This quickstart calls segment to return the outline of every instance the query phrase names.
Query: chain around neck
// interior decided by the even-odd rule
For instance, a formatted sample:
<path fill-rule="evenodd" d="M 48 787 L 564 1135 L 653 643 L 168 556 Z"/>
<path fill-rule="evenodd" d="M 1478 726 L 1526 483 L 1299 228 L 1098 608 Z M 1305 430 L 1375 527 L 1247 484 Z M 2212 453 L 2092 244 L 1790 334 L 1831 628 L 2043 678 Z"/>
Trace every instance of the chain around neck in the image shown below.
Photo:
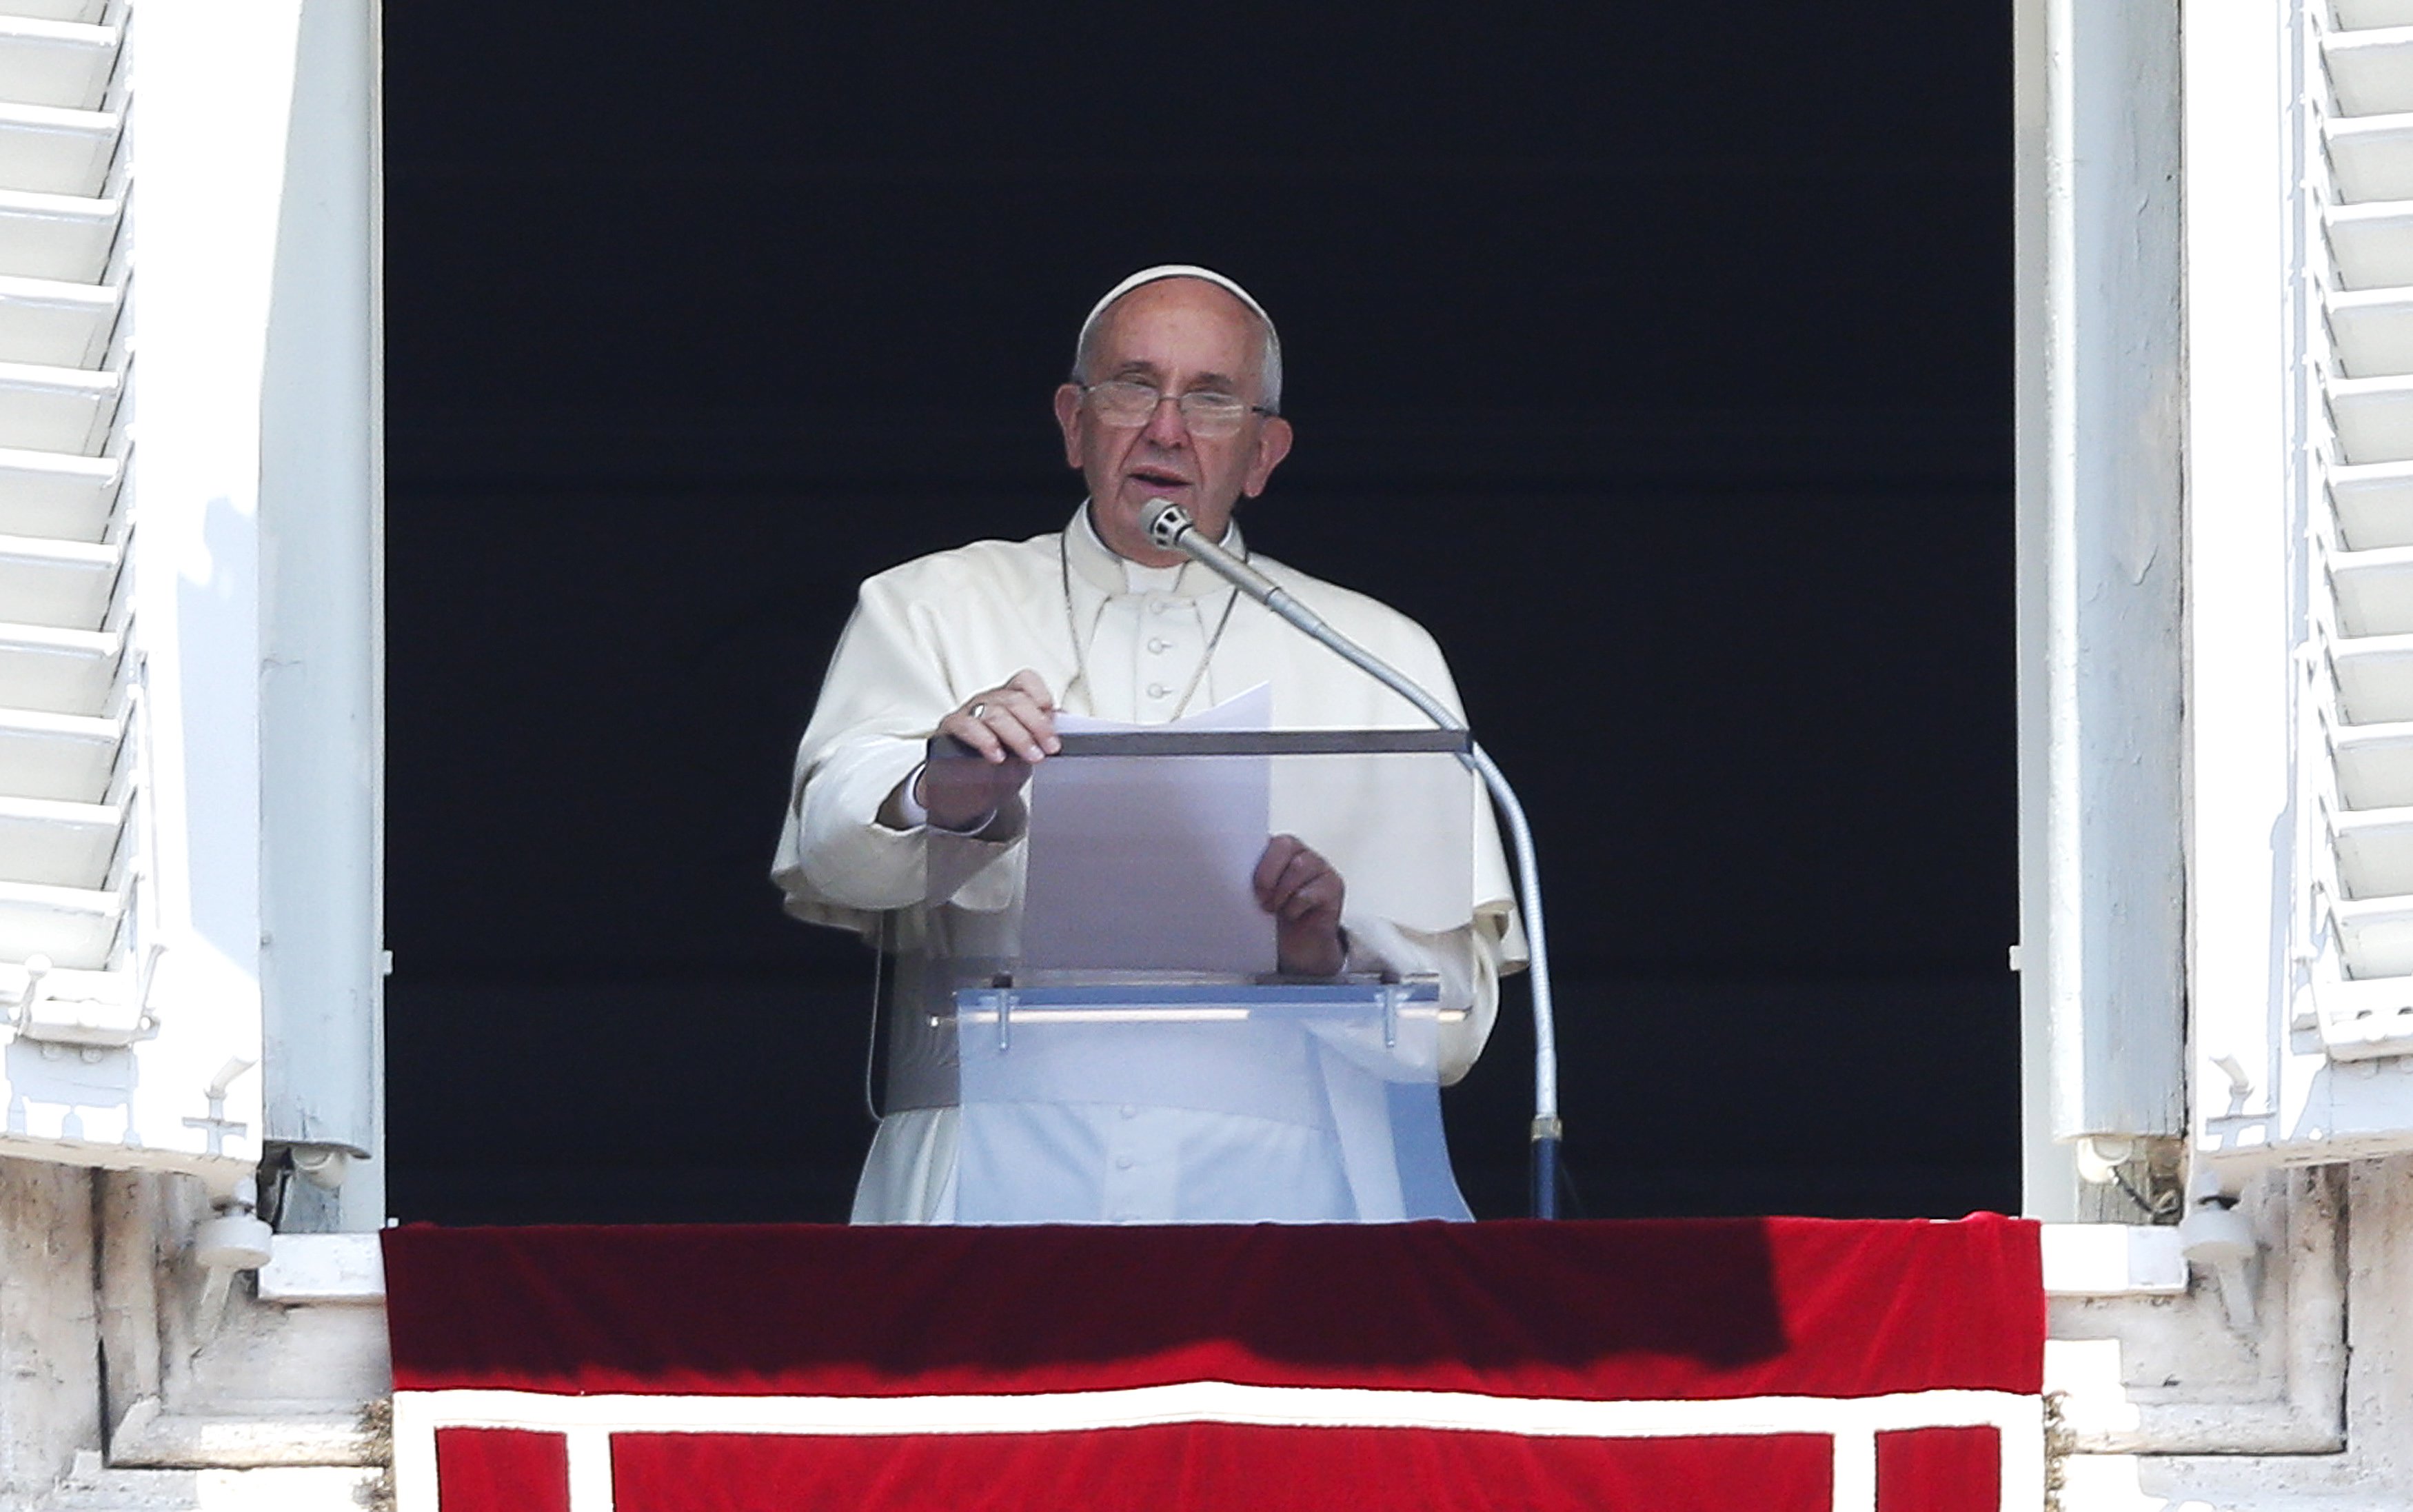
<path fill-rule="evenodd" d="M 1087 636 L 1082 634 L 1077 619 L 1071 582 L 1069 530 L 1058 538 L 1059 571 L 1067 628 L 1075 663 L 1075 674 L 1063 692 L 1062 703 L 1069 706 L 1073 687 L 1081 688 L 1093 716 L 1098 706 L 1087 665 L 1086 645 L 1093 637 L 1113 593 L 1103 593 Z M 1233 615 L 1239 594 L 1236 586 L 1228 591 L 1224 606 L 1199 662 L 1169 719 L 1179 719 L 1199 689 Z M 1192 563 L 1186 559 L 1177 571 L 1172 587 L 1177 591 Z M 1246 561 L 1248 553 L 1244 542 L 1239 556 Z M 1088 510 L 1085 504 L 1080 520 L 1087 522 Z"/>

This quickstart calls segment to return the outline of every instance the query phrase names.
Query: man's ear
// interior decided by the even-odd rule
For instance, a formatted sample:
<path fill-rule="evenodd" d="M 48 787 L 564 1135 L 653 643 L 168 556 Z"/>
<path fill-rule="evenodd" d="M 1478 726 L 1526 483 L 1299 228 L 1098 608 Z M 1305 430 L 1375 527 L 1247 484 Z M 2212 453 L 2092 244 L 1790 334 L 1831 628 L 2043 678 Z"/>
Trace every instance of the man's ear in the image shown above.
<path fill-rule="evenodd" d="M 1082 392 L 1077 385 L 1068 382 L 1059 386 L 1054 395 L 1054 411 L 1063 437 L 1067 465 L 1076 470 L 1082 469 L 1084 462 L 1081 444 Z"/>
<path fill-rule="evenodd" d="M 1242 490 L 1246 497 L 1254 497 L 1261 495 L 1272 472 L 1290 452 L 1294 437 L 1291 423 L 1281 416 L 1266 418 L 1260 429 L 1254 455 Z"/>

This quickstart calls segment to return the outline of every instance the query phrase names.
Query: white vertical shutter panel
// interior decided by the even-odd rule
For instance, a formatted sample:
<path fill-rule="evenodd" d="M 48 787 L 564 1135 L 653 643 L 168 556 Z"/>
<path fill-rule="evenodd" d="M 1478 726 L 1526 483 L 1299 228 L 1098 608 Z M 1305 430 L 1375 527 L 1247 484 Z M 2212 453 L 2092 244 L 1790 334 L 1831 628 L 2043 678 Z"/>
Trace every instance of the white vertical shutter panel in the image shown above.
<path fill-rule="evenodd" d="M 126 918 L 132 857 L 128 796 L 133 786 L 125 584 L 128 533 L 120 503 L 125 437 L 115 423 L 125 363 L 111 352 L 123 305 L 123 264 L 110 260 L 123 217 L 123 198 L 110 189 L 122 114 L 107 98 L 121 51 L 118 26 L 96 24 L 98 6 L 37 7 L 37 16 L 0 15 L 0 996 L 19 1034 L 40 1033 L 34 1015 L 82 1020 L 89 1039 L 129 1038 L 140 1030 L 139 981 Z"/>
<path fill-rule="evenodd" d="M 258 482 L 262 354 L 272 300 L 299 0 L 0 0 L 0 1155 L 185 1171 L 227 1188 L 259 1154 Z"/>
<path fill-rule="evenodd" d="M 2195 1157 L 2238 1176 L 2260 1166 L 2376 1157 L 2413 1149 L 2413 0 L 2291 0 L 2278 7 L 2194 7 L 2188 14 L 2186 200 L 2189 442 L 2190 1105 Z"/>
<path fill-rule="evenodd" d="M 2387 0 L 2339 0 L 2318 49 L 2321 66 L 2308 83 L 2321 149 L 2308 154 L 2306 265 L 2325 319 L 2308 324 L 2305 381 L 2312 385 L 2308 517 L 2314 664 L 2307 668 L 2305 808 L 2319 821 L 2310 857 L 2308 937 L 2300 950 L 2311 971 L 2294 1028 L 2317 1032 L 2327 1056 L 2348 1062 L 2413 1053 L 2413 7 Z"/>

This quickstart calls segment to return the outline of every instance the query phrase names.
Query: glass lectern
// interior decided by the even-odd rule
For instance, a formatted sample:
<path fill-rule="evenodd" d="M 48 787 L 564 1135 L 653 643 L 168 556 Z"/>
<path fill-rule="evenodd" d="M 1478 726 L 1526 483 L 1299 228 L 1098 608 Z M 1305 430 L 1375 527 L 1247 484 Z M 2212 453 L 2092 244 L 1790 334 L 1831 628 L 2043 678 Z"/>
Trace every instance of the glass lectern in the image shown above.
<path fill-rule="evenodd" d="M 1442 1068 L 1472 1057 L 1473 820 L 1478 793 L 1460 759 L 1464 734 L 1440 731 L 1212 732 L 1158 730 L 1064 734 L 1062 753 L 1040 763 L 1022 795 L 1024 812 L 983 839 L 931 833 L 926 903 L 906 923 L 888 1045 L 890 1107 L 957 1107 L 955 1211 L 958 1222 L 1342 1222 L 1469 1217 L 1449 1169 L 1437 1095 Z M 1346 958 L 1334 975 L 1285 972 L 1275 919 L 1259 905 L 1252 878 L 1272 837 L 1294 836 L 1341 873 Z"/>

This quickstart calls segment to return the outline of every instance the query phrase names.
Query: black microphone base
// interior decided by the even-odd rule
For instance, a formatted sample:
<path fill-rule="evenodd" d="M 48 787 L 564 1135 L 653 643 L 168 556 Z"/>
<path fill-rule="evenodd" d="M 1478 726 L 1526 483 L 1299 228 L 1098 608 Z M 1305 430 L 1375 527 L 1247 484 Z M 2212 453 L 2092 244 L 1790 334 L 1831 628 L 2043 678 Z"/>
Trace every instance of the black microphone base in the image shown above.
<path fill-rule="evenodd" d="M 1555 1135 L 1544 1135 L 1533 1138 L 1531 1148 L 1531 1205 L 1532 1216 L 1538 1219 L 1554 1220 L 1560 1218 L 1560 1138 Z"/>

